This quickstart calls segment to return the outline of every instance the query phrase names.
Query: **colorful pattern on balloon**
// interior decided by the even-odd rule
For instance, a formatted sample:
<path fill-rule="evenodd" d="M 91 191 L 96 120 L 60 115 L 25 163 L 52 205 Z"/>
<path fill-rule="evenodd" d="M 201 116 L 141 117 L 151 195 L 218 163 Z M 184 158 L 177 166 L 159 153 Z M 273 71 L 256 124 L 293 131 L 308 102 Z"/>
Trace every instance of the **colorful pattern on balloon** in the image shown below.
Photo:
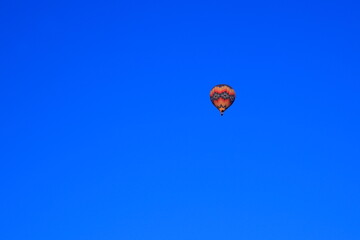
<path fill-rule="evenodd" d="M 236 95 L 234 89 L 228 85 L 224 84 L 219 84 L 212 88 L 210 92 L 210 99 L 214 106 L 220 111 L 221 115 L 223 115 L 224 111 L 230 107 L 233 103 L 235 100 Z"/>

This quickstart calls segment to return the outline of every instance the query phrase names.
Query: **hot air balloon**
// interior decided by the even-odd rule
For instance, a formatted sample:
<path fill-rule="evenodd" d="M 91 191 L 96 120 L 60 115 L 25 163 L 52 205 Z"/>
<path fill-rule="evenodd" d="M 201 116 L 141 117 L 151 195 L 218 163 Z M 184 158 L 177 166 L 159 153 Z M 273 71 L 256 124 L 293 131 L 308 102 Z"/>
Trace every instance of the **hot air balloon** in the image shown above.
<path fill-rule="evenodd" d="M 231 106 L 235 99 L 236 95 L 234 89 L 228 85 L 224 84 L 220 84 L 213 87 L 210 92 L 210 99 L 213 104 L 220 112 L 221 116 L 222 116 L 225 110 Z"/>

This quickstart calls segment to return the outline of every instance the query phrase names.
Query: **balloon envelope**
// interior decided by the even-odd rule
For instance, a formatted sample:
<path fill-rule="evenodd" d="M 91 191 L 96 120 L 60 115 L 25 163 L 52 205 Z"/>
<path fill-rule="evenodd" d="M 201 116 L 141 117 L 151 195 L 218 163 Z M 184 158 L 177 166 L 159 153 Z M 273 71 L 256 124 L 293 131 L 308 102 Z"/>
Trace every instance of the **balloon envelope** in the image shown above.
<path fill-rule="evenodd" d="M 210 99 L 214 106 L 219 110 L 222 116 L 226 109 L 230 107 L 235 100 L 236 95 L 234 89 L 228 85 L 224 84 L 220 84 L 213 87 L 210 92 Z"/>

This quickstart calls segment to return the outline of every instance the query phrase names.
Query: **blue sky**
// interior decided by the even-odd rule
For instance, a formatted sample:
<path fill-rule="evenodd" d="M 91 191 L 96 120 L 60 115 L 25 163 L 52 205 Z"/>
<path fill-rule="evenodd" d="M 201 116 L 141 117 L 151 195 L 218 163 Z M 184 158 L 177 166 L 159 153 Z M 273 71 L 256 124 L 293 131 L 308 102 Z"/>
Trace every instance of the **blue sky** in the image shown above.
<path fill-rule="evenodd" d="M 0 168 L 0 239 L 17 239 L 84 239 L 161 240 L 230 239 L 262 240 L 266 239 L 353 240 L 360 239 L 360 178 L 359 174 L 360 144 L 360 70 L 360 29 L 359 4 L 355 1 L 248 1 L 4 1 L 0 2 L 0 79 L 1 121 Z M 209 90 L 219 83 L 230 84 L 236 91 L 238 97 L 222 118 L 209 100 Z"/>

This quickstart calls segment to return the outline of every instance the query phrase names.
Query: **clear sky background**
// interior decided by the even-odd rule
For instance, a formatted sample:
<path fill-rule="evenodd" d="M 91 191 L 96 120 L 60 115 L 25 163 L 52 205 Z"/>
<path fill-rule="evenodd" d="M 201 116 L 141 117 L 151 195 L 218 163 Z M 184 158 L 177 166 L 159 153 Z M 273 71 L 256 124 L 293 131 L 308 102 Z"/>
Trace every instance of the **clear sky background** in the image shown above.
<path fill-rule="evenodd" d="M 0 239 L 9 240 L 153 240 L 271 240 L 360 240 L 360 44 L 360 7 L 358 1 L 76 1 L 29 1 L 1 0 L 0 5 L 0 101 L 1 105 L 0 118 Z M 219 83 L 230 84 L 236 91 L 238 97 L 222 118 L 209 99 L 210 88 Z"/>

